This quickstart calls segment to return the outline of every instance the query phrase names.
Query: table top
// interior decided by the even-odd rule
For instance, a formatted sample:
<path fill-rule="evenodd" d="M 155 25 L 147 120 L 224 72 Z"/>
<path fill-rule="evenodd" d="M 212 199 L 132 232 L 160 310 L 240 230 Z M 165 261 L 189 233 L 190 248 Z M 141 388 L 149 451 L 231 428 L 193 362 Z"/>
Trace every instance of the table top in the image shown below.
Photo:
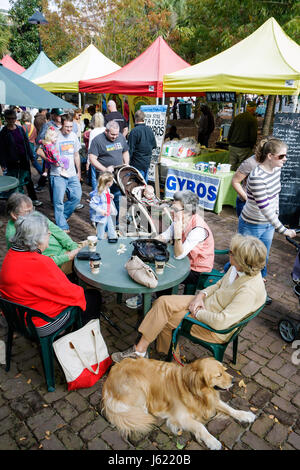
<path fill-rule="evenodd" d="M 19 183 L 19 180 L 16 178 L 11 176 L 1 175 L 0 176 L 0 192 L 8 191 L 17 187 Z"/>
<path fill-rule="evenodd" d="M 158 276 L 158 284 L 156 288 L 151 289 L 137 283 L 131 279 L 125 267 L 126 263 L 131 256 L 134 247 L 130 243 L 134 238 L 129 237 L 127 238 L 119 238 L 117 243 L 108 243 L 107 239 L 103 240 L 98 240 L 97 251 L 101 257 L 101 262 L 100 271 L 97 275 L 92 273 L 89 266 L 89 261 L 85 260 L 78 260 L 76 256 L 74 263 L 74 269 L 80 279 L 91 286 L 116 293 L 123 293 L 144 294 L 162 290 L 176 286 L 182 282 L 186 278 L 190 271 L 190 264 L 188 256 L 181 260 L 176 260 L 173 255 L 173 246 L 168 245 L 170 256 L 169 263 L 176 267 L 165 267 L 163 275 Z M 123 243 L 127 250 L 119 255 L 117 251 Z M 150 267 L 155 268 L 151 263 Z M 87 247 L 82 250 L 86 251 Z"/>

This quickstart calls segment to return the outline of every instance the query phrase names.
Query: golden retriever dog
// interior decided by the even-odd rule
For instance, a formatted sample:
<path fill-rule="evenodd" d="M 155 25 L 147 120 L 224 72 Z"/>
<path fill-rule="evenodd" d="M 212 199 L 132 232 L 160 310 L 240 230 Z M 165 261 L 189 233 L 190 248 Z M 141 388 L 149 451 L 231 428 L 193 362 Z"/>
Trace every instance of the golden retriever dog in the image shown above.
<path fill-rule="evenodd" d="M 132 359 L 128 358 L 113 366 L 104 385 L 102 396 L 103 411 L 108 420 L 126 437 L 132 433 L 145 433 L 149 432 L 157 417 L 166 419 L 166 423 L 173 433 L 177 434 L 179 430 L 185 430 L 193 433 L 197 441 L 203 441 L 209 449 L 218 450 L 222 447 L 221 443 L 207 431 L 203 423 L 209 420 L 218 412 L 224 413 L 231 416 L 239 421 L 251 423 L 257 417 L 251 412 L 236 410 L 220 400 L 218 390 L 228 390 L 232 385 L 233 377 L 227 373 L 221 363 L 211 358 L 199 359 L 182 367 L 174 363 L 169 363 L 145 358 Z"/>

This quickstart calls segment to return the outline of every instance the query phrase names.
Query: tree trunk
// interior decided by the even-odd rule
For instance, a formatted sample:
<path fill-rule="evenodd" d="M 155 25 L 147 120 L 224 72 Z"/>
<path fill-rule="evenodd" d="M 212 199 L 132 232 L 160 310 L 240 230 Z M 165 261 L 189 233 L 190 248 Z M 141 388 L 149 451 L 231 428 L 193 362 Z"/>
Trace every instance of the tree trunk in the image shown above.
<path fill-rule="evenodd" d="M 273 117 L 274 112 L 275 100 L 276 96 L 274 95 L 269 95 L 264 120 L 262 131 L 262 136 L 266 136 L 269 135 L 270 131 L 271 122 Z"/>

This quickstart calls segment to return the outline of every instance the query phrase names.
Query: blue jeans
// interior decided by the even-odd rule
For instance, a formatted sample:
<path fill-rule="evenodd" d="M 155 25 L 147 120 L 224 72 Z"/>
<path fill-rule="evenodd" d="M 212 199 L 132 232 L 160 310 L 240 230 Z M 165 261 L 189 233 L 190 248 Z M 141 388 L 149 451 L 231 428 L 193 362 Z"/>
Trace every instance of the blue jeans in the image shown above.
<path fill-rule="evenodd" d="M 261 272 L 263 277 L 266 277 L 267 273 L 267 264 L 270 250 L 275 230 L 272 224 L 266 223 L 268 224 L 252 224 L 244 221 L 240 215 L 238 223 L 238 232 L 243 235 L 249 235 L 253 236 L 257 238 L 263 242 L 267 249 L 267 253 L 266 264 Z"/>
<path fill-rule="evenodd" d="M 149 170 L 139 170 L 141 169 L 137 170 L 140 172 L 147 184 L 148 180 L 148 174 Z"/>
<path fill-rule="evenodd" d="M 79 203 L 81 199 L 82 193 L 81 185 L 77 176 L 77 175 L 69 178 L 65 178 L 61 176 L 50 176 L 51 185 L 53 193 L 53 198 L 54 214 L 56 223 L 60 228 L 64 230 L 68 230 L 69 228 L 67 220 L 72 214 Z M 64 196 L 66 192 L 67 197 L 67 201 L 64 203 Z"/>
<path fill-rule="evenodd" d="M 109 239 L 118 238 L 115 229 L 111 215 L 103 219 L 103 221 L 97 223 L 97 238 L 100 240 L 104 238 L 105 231 L 107 230 L 107 234 Z"/>
<path fill-rule="evenodd" d="M 238 217 L 239 217 L 242 211 L 246 201 L 242 201 L 238 196 L 236 199 L 236 213 Z"/>

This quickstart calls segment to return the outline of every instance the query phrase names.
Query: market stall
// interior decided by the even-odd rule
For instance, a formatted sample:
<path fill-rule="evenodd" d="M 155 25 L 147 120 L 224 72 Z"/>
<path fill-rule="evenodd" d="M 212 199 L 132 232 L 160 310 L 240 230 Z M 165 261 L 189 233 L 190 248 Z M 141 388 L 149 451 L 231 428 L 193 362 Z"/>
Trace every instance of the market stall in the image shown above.
<path fill-rule="evenodd" d="M 43 51 L 41 51 L 35 60 L 21 75 L 22 77 L 32 81 L 36 79 L 57 69 L 57 67 L 47 56 Z"/>
<path fill-rule="evenodd" d="M 163 85 L 164 92 L 171 97 L 180 94 L 182 96 L 193 96 L 198 92 L 225 92 L 248 93 L 270 95 L 298 95 L 300 90 L 300 46 L 288 37 L 274 18 L 270 18 L 260 28 L 243 40 L 226 50 L 209 59 L 190 67 L 164 76 Z"/>
<path fill-rule="evenodd" d="M 5 54 L 0 62 L 3 66 L 17 74 L 22 74 L 25 70 L 25 68 L 23 67 L 14 60 L 10 55 L 6 54 L 6 56 Z"/>
<path fill-rule="evenodd" d="M 90 44 L 87 48 L 82 51 L 79 55 L 67 63 L 53 71 L 34 80 L 34 83 L 47 90 L 54 93 L 61 93 L 68 92 L 79 93 L 79 81 L 101 76 L 108 74 L 121 68 L 101 53 L 94 45 Z"/>
<path fill-rule="evenodd" d="M 202 92 L 217 94 L 221 92 L 250 93 L 269 95 L 298 95 L 300 90 L 300 47 L 290 38 L 284 32 L 274 18 L 271 18 L 252 34 L 232 47 L 209 59 L 188 68 L 164 76 L 163 88 L 166 96 L 192 96 Z M 178 163 L 173 157 L 167 161 L 162 155 L 162 163 L 166 168 L 166 195 L 170 194 L 173 188 L 182 186 L 192 188 L 199 193 L 199 197 L 203 202 L 203 206 L 218 213 L 221 209 L 223 204 L 229 204 L 235 206 L 236 193 L 231 186 L 232 172 L 222 174 L 218 172 L 212 176 L 217 179 L 214 183 L 207 179 L 203 180 L 205 174 L 196 170 L 194 156 L 191 161 L 182 158 Z M 217 162 L 219 156 L 211 154 L 207 156 L 199 155 L 199 161 L 207 162 L 207 158 Z"/>
<path fill-rule="evenodd" d="M 201 146 L 193 139 L 187 138 L 185 139 L 165 142 L 162 148 L 162 153 L 160 161 L 160 180 L 165 189 L 165 197 L 170 198 L 176 191 L 186 189 L 198 193 L 200 204 L 204 209 L 220 213 L 223 205 L 231 205 L 235 208 L 236 194 L 231 184 L 233 174 L 230 170 L 229 159 L 229 152 L 221 149 L 209 149 Z"/>

